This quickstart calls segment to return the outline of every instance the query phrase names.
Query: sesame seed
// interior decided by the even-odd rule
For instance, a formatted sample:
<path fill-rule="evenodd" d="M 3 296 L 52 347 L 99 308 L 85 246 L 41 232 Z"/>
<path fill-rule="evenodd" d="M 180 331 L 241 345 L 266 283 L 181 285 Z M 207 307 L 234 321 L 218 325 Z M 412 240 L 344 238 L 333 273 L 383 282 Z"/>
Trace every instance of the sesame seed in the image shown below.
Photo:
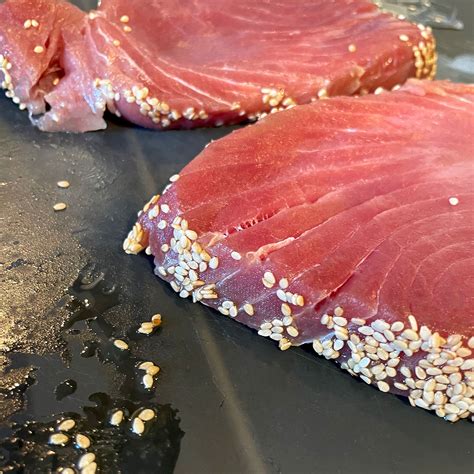
<path fill-rule="evenodd" d="M 32 23 L 30 19 L 27 19 L 24 23 L 23 25 L 25 29 L 29 29 L 32 25 Z"/>
<path fill-rule="evenodd" d="M 403 34 L 401 35 L 399 35 L 399 39 L 404 42 L 405 42 L 409 41 L 409 37 L 407 35 Z"/>
<path fill-rule="evenodd" d="M 87 436 L 80 433 L 78 433 L 75 438 L 75 441 L 77 446 L 82 449 L 87 449 L 90 447 L 91 443 L 90 439 Z"/>
<path fill-rule="evenodd" d="M 272 285 L 273 285 L 277 282 L 276 281 L 275 277 L 271 271 L 266 271 L 263 278 L 269 283 Z"/>
<path fill-rule="evenodd" d="M 262 329 L 258 331 L 258 335 L 265 337 L 267 337 L 271 335 L 273 333 L 268 329 Z"/>
<path fill-rule="evenodd" d="M 377 384 L 378 389 L 383 392 L 387 392 L 391 389 L 390 388 L 389 384 L 383 381 L 378 381 Z"/>
<path fill-rule="evenodd" d="M 288 339 L 284 338 L 282 338 L 279 342 L 279 346 L 280 350 L 284 351 L 290 348 L 292 344 L 291 343 Z"/>
<path fill-rule="evenodd" d="M 276 293 L 277 297 L 282 301 L 286 302 L 287 301 L 286 294 L 282 289 L 278 289 Z"/>
<path fill-rule="evenodd" d="M 231 253 L 231 258 L 238 261 L 241 260 L 241 256 L 240 253 L 239 253 L 235 251 L 232 252 Z"/>
<path fill-rule="evenodd" d="M 252 304 L 246 303 L 243 307 L 244 311 L 250 316 L 253 316 L 254 314 L 254 308 Z"/>
<path fill-rule="evenodd" d="M 349 52 L 355 52 L 356 50 L 357 49 L 355 44 L 349 44 L 348 49 Z"/>
<path fill-rule="evenodd" d="M 336 351 L 340 351 L 344 346 L 344 341 L 338 339 L 334 342 L 334 346 L 333 346 Z"/>
<path fill-rule="evenodd" d="M 352 317 L 351 322 L 356 325 L 361 326 L 365 325 L 366 321 L 364 319 L 358 318 L 353 318 Z"/>
<path fill-rule="evenodd" d="M 152 365 L 146 369 L 146 372 L 147 374 L 152 376 L 152 377 L 158 374 L 160 372 L 161 368 L 155 365 Z"/>
<path fill-rule="evenodd" d="M 153 377 L 149 374 L 148 373 L 144 375 L 142 379 L 143 384 L 146 389 L 151 389 L 153 386 L 154 382 Z"/>
<path fill-rule="evenodd" d="M 391 330 L 395 332 L 399 332 L 403 330 L 404 329 L 404 325 L 401 321 L 397 321 L 391 325 Z"/>
<path fill-rule="evenodd" d="M 61 474 L 75 474 L 75 470 L 69 467 L 65 467 L 67 468 L 61 468 L 60 470 Z M 59 470 L 58 471 L 59 473 Z"/>
<path fill-rule="evenodd" d="M 67 188 L 71 185 L 70 184 L 67 180 L 62 180 L 57 182 L 57 186 L 61 188 Z"/>
<path fill-rule="evenodd" d="M 449 200 L 449 204 L 453 206 L 455 206 L 459 204 L 459 199 L 455 197 L 450 197 Z"/>
<path fill-rule="evenodd" d="M 66 435 L 62 433 L 53 433 L 49 438 L 49 444 L 56 445 L 64 445 L 68 443 L 70 438 Z"/>
<path fill-rule="evenodd" d="M 296 298 L 296 305 L 300 306 L 300 307 L 304 306 L 304 297 L 301 295 L 297 295 Z"/>
<path fill-rule="evenodd" d="M 124 15 L 120 17 L 120 22 L 124 23 L 128 23 L 129 21 L 129 16 L 125 15 Z"/>
<path fill-rule="evenodd" d="M 115 39 L 114 39 L 112 43 L 113 43 L 113 45 L 117 47 L 121 45 L 119 44 L 121 44 L 119 40 Z"/>
<path fill-rule="evenodd" d="M 56 203 L 53 207 L 54 211 L 57 212 L 65 210 L 67 207 L 67 205 L 66 204 L 61 202 L 62 203 Z"/>
<path fill-rule="evenodd" d="M 292 337 L 297 337 L 299 335 L 299 331 L 294 327 L 292 326 L 290 326 L 286 328 L 287 333 Z"/>
<path fill-rule="evenodd" d="M 77 464 L 78 468 L 82 470 L 84 468 L 93 462 L 94 462 L 96 457 L 94 453 L 86 453 L 80 457 Z"/>
<path fill-rule="evenodd" d="M 371 327 L 367 326 L 361 326 L 363 327 L 359 327 L 358 330 L 361 334 L 368 336 L 371 336 L 374 332 L 374 331 Z"/>
<path fill-rule="evenodd" d="M 137 417 L 136 419 L 135 417 L 132 423 L 132 430 L 135 434 L 140 435 L 142 435 L 145 429 L 145 425 L 143 421 L 139 418 Z"/>
<path fill-rule="evenodd" d="M 115 339 L 113 342 L 114 346 L 121 350 L 128 350 L 129 348 L 128 344 L 124 341 L 120 339 Z"/>
<path fill-rule="evenodd" d="M 281 311 L 284 316 L 291 316 L 291 309 L 289 305 L 285 303 L 284 302 L 281 306 Z"/>
<path fill-rule="evenodd" d="M 124 416 L 124 412 L 121 410 L 116 410 L 111 416 L 109 422 L 111 425 L 116 426 L 120 425 L 122 423 Z"/>
<path fill-rule="evenodd" d="M 152 420 L 154 417 L 155 419 L 155 412 L 151 409 L 144 409 L 139 413 L 138 417 L 142 420 L 146 422 Z"/>
<path fill-rule="evenodd" d="M 288 288 L 289 284 L 288 279 L 286 278 L 281 278 L 279 282 L 279 287 L 283 290 Z"/>
<path fill-rule="evenodd" d="M 408 320 L 410 324 L 412 330 L 414 331 L 418 331 L 418 325 L 416 319 L 412 314 L 408 315 Z"/>
<path fill-rule="evenodd" d="M 56 428 L 60 431 L 68 431 L 74 428 L 76 424 L 76 422 L 72 419 L 66 419 L 59 423 L 58 427 Z"/>
<path fill-rule="evenodd" d="M 40 54 L 44 52 L 44 47 L 39 45 L 38 45 L 36 46 L 35 46 L 33 51 L 35 52 L 33 53 Z"/>
<path fill-rule="evenodd" d="M 344 312 L 343 308 L 338 306 L 334 310 L 334 316 L 339 317 L 343 316 Z M 346 323 L 347 325 L 347 320 Z"/>
<path fill-rule="evenodd" d="M 334 316 L 333 319 L 334 323 L 338 325 L 339 326 L 346 326 L 347 324 L 347 319 L 343 317 L 339 316 Z"/>
<path fill-rule="evenodd" d="M 179 174 L 176 174 L 172 175 L 169 179 L 169 181 L 174 183 L 175 182 L 180 178 L 180 175 Z"/>

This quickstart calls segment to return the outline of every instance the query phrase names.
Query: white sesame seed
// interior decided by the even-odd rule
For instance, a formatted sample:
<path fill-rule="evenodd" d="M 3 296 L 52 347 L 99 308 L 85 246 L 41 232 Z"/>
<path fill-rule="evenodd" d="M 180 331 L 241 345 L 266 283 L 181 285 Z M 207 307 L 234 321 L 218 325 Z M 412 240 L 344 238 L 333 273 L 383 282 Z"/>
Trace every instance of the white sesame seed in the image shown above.
<path fill-rule="evenodd" d="M 65 210 L 67 207 L 67 205 L 66 204 L 61 202 L 62 203 L 58 203 L 53 206 L 54 211 L 56 211 L 56 212 Z"/>
<path fill-rule="evenodd" d="M 352 317 L 351 322 L 356 325 L 361 326 L 365 325 L 366 321 L 364 319 L 358 318 L 353 318 Z"/>
<path fill-rule="evenodd" d="M 146 374 L 147 374 L 153 377 L 153 376 L 157 375 L 160 371 L 160 367 L 156 366 L 157 365 L 152 365 L 146 369 Z"/>
<path fill-rule="evenodd" d="M 29 29 L 32 25 L 32 23 L 30 19 L 28 19 L 24 22 L 23 26 L 25 29 Z"/>
<path fill-rule="evenodd" d="M 389 384 L 381 380 L 377 382 L 377 386 L 381 392 L 387 392 L 391 389 L 390 388 Z"/>
<path fill-rule="evenodd" d="M 60 472 L 62 473 L 60 474 L 75 474 L 75 470 L 73 468 L 67 467 L 65 468 L 59 468 L 61 469 L 57 471 Z"/>
<path fill-rule="evenodd" d="M 93 462 L 89 464 L 81 470 L 81 474 L 95 474 L 97 470 L 97 463 L 95 462 Z"/>
<path fill-rule="evenodd" d="M 297 337 L 299 335 L 299 331 L 294 327 L 292 326 L 288 326 L 286 329 L 287 333 L 292 337 Z"/>
<path fill-rule="evenodd" d="M 232 252 L 231 253 L 231 258 L 234 258 L 232 259 L 239 261 L 237 260 L 241 260 L 241 256 L 239 252 L 234 251 Z"/>
<path fill-rule="evenodd" d="M 179 174 L 176 174 L 172 175 L 169 179 L 169 181 L 173 183 L 177 181 L 180 177 L 180 175 Z"/>
<path fill-rule="evenodd" d="M 399 39 L 404 42 L 405 42 L 409 41 L 409 37 L 407 35 L 403 34 L 401 35 L 399 35 Z"/>
<path fill-rule="evenodd" d="M 67 180 L 62 180 L 57 182 L 57 186 L 61 188 L 67 188 L 71 185 L 70 184 Z"/>
<path fill-rule="evenodd" d="M 339 317 L 343 316 L 344 312 L 343 308 L 339 306 L 334 309 L 334 316 Z"/>
<path fill-rule="evenodd" d="M 355 44 L 349 44 L 348 49 L 349 52 L 355 52 L 356 50 L 357 49 Z"/>
<path fill-rule="evenodd" d="M 77 463 L 77 467 L 82 470 L 83 469 L 87 466 L 93 462 L 94 462 L 96 457 L 94 453 L 84 453 L 79 459 Z"/>
<path fill-rule="evenodd" d="M 129 348 L 128 344 L 124 341 L 120 339 L 115 339 L 113 342 L 114 346 L 121 350 L 128 350 Z"/>
<path fill-rule="evenodd" d="M 266 271 L 263 278 L 268 282 L 273 285 L 277 282 L 276 281 L 275 277 L 271 271 Z"/>
<path fill-rule="evenodd" d="M 404 328 L 404 324 L 400 321 L 395 321 L 391 326 L 391 330 L 395 332 L 399 332 L 403 330 Z"/>
<path fill-rule="evenodd" d="M 113 413 L 112 414 L 110 418 L 109 423 L 114 426 L 117 426 L 121 424 L 123 420 L 124 416 L 124 412 L 122 410 L 118 410 Z"/>
<path fill-rule="evenodd" d="M 40 54 L 44 52 L 44 47 L 39 45 L 38 45 L 36 46 L 35 46 L 33 51 L 35 52 L 33 53 Z"/>
<path fill-rule="evenodd" d="M 263 329 L 265 330 L 260 330 L 258 331 L 258 335 L 265 337 L 267 337 L 271 335 L 273 333 L 268 329 Z"/>
<path fill-rule="evenodd" d="M 270 338 L 276 341 L 278 341 L 282 340 L 283 337 L 281 333 L 273 333 L 273 331 L 270 335 Z"/>
<path fill-rule="evenodd" d="M 334 323 L 338 325 L 339 326 L 343 327 L 347 325 L 347 319 L 343 317 L 339 316 L 334 316 L 333 319 Z"/>
<path fill-rule="evenodd" d="M 212 269 L 216 269 L 218 267 L 219 263 L 219 261 L 217 257 L 212 257 L 209 261 L 209 267 Z"/>
<path fill-rule="evenodd" d="M 128 33 L 132 31 L 132 28 L 130 26 L 126 25 L 123 28 L 124 32 Z"/>
<path fill-rule="evenodd" d="M 151 409 L 144 409 L 139 413 L 138 417 L 142 420 L 146 422 L 152 420 L 156 416 L 154 411 Z"/>
<path fill-rule="evenodd" d="M 293 320 L 293 317 L 291 316 L 285 316 L 282 321 L 284 326 L 288 326 L 292 324 Z"/>
<path fill-rule="evenodd" d="M 286 302 L 287 301 L 285 292 L 281 289 L 278 289 L 276 293 L 277 297 L 282 301 Z"/>
<path fill-rule="evenodd" d="M 145 429 L 145 425 L 143 421 L 139 418 L 137 417 L 133 419 L 132 426 L 132 430 L 135 434 L 140 435 L 142 435 Z"/>
<path fill-rule="evenodd" d="M 374 332 L 374 331 L 371 327 L 367 326 L 361 326 L 363 327 L 359 327 L 358 330 L 361 334 L 368 336 L 371 336 Z"/>
<path fill-rule="evenodd" d="M 340 351 L 344 346 L 344 341 L 338 339 L 334 342 L 334 346 L 333 346 L 336 351 Z"/>
<path fill-rule="evenodd" d="M 461 370 L 469 371 L 474 368 L 474 359 L 468 359 L 460 366 Z"/>
<path fill-rule="evenodd" d="M 119 40 L 115 39 L 112 41 L 112 42 L 114 46 L 118 47 L 121 44 Z"/>
<path fill-rule="evenodd" d="M 406 329 L 402 332 L 402 336 L 411 341 L 415 341 L 419 339 L 417 332 L 416 332 L 412 329 Z"/>
<path fill-rule="evenodd" d="M 91 443 L 90 439 L 87 436 L 80 433 L 78 433 L 75 438 L 75 441 L 77 446 L 82 449 L 87 449 L 90 447 Z"/>
<path fill-rule="evenodd" d="M 76 424 L 76 422 L 72 419 L 65 419 L 58 424 L 57 429 L 60 431 L 68 431 L 74 428 Z"/>
<path fill-rule="evenodd" d="M 284 289 L 288 288 L 289 284 L 288 279 L 286 278 L 281 278 L 279 282 L 279 287 L 284 290 Z"/>
<path fill-rule="evenodd" d="M 315 339 L 313 342 L 313 348 L 318 354 L 322 354 L 322 353 L 324 349 L 321 343 L 318 339 Z"/>
<path fill-rule="evenodd" d="M 267 330 L 272 328 L 272 323 L 268 322 L 267 322 L 260 324 L 260 328 L 263 330 Z"/>
<path fill-rule="evenodd" d="M 279 342 L 279 346 L 280 350 L 284 351 L 289 349 L 292 345 L 290 341 L 288 339 L 284 338 L 282 338 Z"/>
<path fill-rule="evenodd" d="M 245 312 L 246 313 L 250 316 L 253 316 L 254 314 L 254 308 L 252 304 L 248 303 L 247 303 L 243 305 L 243 308 Z"/>
<path fill-rule="evenodd" d="M 49 438 L 49 444 L 56 445 L 63 445 L 67 444 L 69 440 L 68 436 L 62 433 L 53 433 Z"/>
<path fill-rule="evenodd" d="M 304 306 L 304 297 L 301 295 L 297 295 L 296 298 L 296 305 L 300 306 L 300 307 Z"/>
<path fill-rule="evenodd" d="M 148 389 L 152 388 L 154 383 L 153 377 L 148 373 L 143 376 L 142 381 L 145 388 Z"/>
<path fill-rule="evenodd" d="M 292 312 L 290 307 L 287 303 L 283 303 L 281 306 L 281 311 L 284 316 L 291 316 L 291 312 Z"/>

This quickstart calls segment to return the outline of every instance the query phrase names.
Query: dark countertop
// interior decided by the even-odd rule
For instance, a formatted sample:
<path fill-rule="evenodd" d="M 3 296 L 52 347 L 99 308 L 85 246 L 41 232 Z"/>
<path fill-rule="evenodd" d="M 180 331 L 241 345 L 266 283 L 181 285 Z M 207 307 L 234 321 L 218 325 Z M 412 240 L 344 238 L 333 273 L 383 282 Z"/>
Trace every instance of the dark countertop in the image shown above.
<path fill-rule="evenodd" d="M 178 412 L 183 439 L 171 441 L 177 456 L 175 473 L 360 473 L 433 473 L 442 472 L 471 473 L 474 465 L 472 423 L 462 422 L 452 425 L 422 410 L 411 408 L 406 402 L 365 385 L 305 348 L 282 352 L 273 343 L 209 309 L 176 297 L 170 287 L 153 275 L 150 256 L 127 257 L 120 248 L 139 208 L 210 141 L 228 133 L 230 128 L 189 131 L 152 132 L 112 120 L 107 131 L 77 135 L 41 133 L 29 124 L 28 117 L 7 99 L 0 98 L 0 197 L 2 204 L 0 348 L 0 420 L 50 419 L 53 414 L 69 411 L 80 412 L 92 393 L 105 392 L 112 396 L 170 405 Z M 165 322 L 158 333 L 130 341 L 133 358 L 153 361 L 163 367 L 154 392 L 149 396 L 130 387 L 127 362 L 80 356 L 83 341 L 96 340 L 105 347 L 108 336 L 129 336 L 139 324 L 160 311 Z M 469 0 L 455 2 L 467 27 L 461 32 L 439 30 L 440 77 L 473 82 L 473 3 Z M 92 270 L 96 275 L 103 271 L 107 285 L 117 284 L 113 298 L 86 291 L 75 292 L 73 283 L 81 272 Z M 85 298 L 100 322 L 95 325 L 76 324 L 77 334 L 61 326 L 65 320 L 84 311 Z M 66 379 L 77 381 L 77 391 L 59 401 L 53 389 Z M 137 463 L 123 471 L 156 472 L 156 466 L 150 458 L 143 460 L 137 447 Z M 60 200 L 69 204 L 66 211 L 55 213 L 51 207 Z M 57 180 L 70 180 L 70 189 L 58 189 Z M 4 423 L 0 436 L 10 434 Z M 29 366 L 37 368 L 28 377 Z"/>

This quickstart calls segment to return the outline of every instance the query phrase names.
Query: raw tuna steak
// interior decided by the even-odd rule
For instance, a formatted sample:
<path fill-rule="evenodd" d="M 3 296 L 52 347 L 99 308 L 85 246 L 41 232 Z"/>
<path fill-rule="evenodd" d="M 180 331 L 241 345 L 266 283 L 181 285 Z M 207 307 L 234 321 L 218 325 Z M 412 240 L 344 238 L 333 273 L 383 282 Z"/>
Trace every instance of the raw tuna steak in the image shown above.
<path fill-rule="evenodd" d="M 337 361 L 343 368 L 383 391 L 408 396 L 412 405 L 431 410 L 450 421 L 472 416 L 474 383 L 474 252 L 474 177 L 472 131 L 474 127 L 474 85 L 411 80 L 399 90 L 357 98 L 335 98 L 278 113 L 209 145 L 199 156 L 174 177 L 162 196 L 154 196 L 139 213 L 139 219 L 123 244 L 125 252 L 154 254 L 157 275 L 166 280 L 181 297 L 189 297 L 217 309 L 224 315 L 258 330 L 259 335 L 278 341 L 281 350 L 311 342 L 316 353 Z"/>
<path fill-rule="evenodd" d="M 141 0 L 103 0 L 97 10 L 86 14 L 62 0 L 8 0 L 0 6 L 0 64 L 7 96 L 23 109 L 28 108 L 33 123 L 43 130 L 83 131 L 104 128 L 103 114 L 106 108 L 134 123 L 150 128 L 188 128 L 254 120 L 268 113 L 329 96 L 368 93 L 379 87 L 390 88 L 405 81 L 409 77 L 432 77 L 435 72 L 434 40 L 429 30 L 381 12 L 370 0 L 316 0 L 308 3 L 295 0 L 272 1 L 236 0 L 152 0 L 145 3 Z"/>

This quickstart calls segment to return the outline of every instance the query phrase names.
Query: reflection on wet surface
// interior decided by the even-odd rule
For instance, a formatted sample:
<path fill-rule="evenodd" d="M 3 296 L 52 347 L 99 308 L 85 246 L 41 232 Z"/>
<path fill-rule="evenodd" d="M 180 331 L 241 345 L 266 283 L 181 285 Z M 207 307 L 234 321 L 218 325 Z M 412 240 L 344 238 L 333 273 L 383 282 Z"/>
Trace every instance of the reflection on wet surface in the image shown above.
<path fill-rule="evenodd" d="M 68 290 L 68 298 L 61 298 L 60 305 L 67 307 L 67 317 L 62 325 L 62 336 L 64 340 L 64 357 L 30 356 L 23 354 L 12 354 L 12 364 L 6 377 L 2 377 L 1 395 L 4 399 L 26 395 L 29 408 L 34 408 L 44 414 L 40 421 L 31 421 L 27 413 L 17 417 L 19 421 L 13 424 L 12 431 L 1 429 L 0 434 L 7 435 L 0 443 L 0 469 L 4 472 L 54 472 L 77 466 L 80 456 L 89 452 L 93 453 L 98 467 L 104 472 L 127 472 L 131 469 L 140 472 L 172 472 L 179 453 L 180 441 L 184 433 L 180 428 L 176 410 L 167 405 L 157 404 L 154 387 L 146 389 L 141 382 L 143 374 L 153 368 L 152 373 L 157 377 L 160 369 L 149 361 L 143 361 L 133 356 L 130 351 L 121 351 L 112 343 L 117 338 L 132 339 L 102 317 L 107 311 L 120 304 L 120 295 L 116 286 L 108 282 L 104 273 L 95 271 L 94 266 L 87 266 Z M 120 394 L 120 398 L 112 398 L 109 394 L 97 392 L 87 396 L 88 402 L 93 402 L 96 406 L 83 405 L 75 410 L 57 414 L 54 403 L 70 398 L 76 406 L 79 399 L 73 401 L 73 396 L 81 386 L 81 379 L 85 377 L 75 367 L 75 360 L 92 359 L 120 375 L 117 390 Z M 90 448 L 81 444 L 74 438 L 78 433 L 87 437 L 91 442 Z M 69 430 L 60 429 L 57 424 L 66 419 L 74 427 Z M 109 424 L 112 414 L 120 410 L 120 423 Z M 142 337 L 130 329 L 129 333 L 136 342 Z M 31 362 L 35 367 L 21 367 Z M 140 466 L 135 465 L 138 455 L 140 459 Z M 148 362 L 147 369 L 143 369 L 143 362 Z M 145 421 L 140 421 L 143 412 Z M 38 410 L 38 404 L 45 405 Z"/>

